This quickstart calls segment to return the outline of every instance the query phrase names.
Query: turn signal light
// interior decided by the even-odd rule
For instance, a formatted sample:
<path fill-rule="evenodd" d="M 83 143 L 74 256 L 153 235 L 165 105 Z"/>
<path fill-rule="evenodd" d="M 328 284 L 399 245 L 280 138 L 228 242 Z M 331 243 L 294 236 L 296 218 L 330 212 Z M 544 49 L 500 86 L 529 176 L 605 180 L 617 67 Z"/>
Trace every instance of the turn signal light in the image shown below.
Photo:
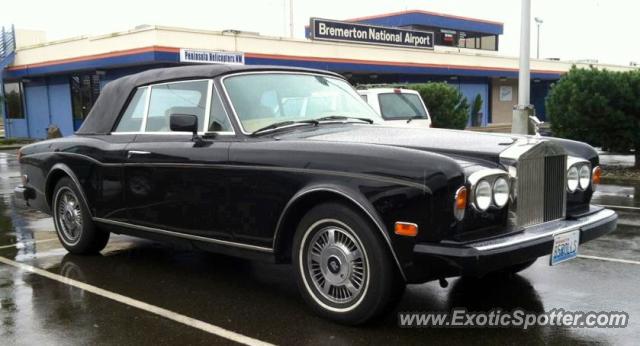
<path fill-rule="evenodd" d="M 396 222 L 395 225 L 395 234 L 403 236 L 407 236 L 414 237 L 417 235 L 418 231 L 418 227 L 415 223 L 401 222 Z"/>
<path fill-rule="evenodd" d="M 465 210 L 467 205 L 468 191 L 466 187 L 462 186 L 456 191 L 454 199 L 454 215 L 457 220 L 462 220 L 464 216 Z"/>
<path fill-rule="evenodd" d="M 599 166 L 597 166 L 593 168 L 592 177 L 592 183 L 594 186 L 600 184 L 601 180 L 602 170 Z"/>

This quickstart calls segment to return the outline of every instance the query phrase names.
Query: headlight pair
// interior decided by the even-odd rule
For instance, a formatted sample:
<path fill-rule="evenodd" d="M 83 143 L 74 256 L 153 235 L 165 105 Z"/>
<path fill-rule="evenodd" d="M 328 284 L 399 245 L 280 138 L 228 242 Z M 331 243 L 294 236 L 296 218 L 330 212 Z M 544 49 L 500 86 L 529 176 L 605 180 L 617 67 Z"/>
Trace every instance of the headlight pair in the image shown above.
<path fill-rule="evenodd" d="M 567 181 L 566 186 L 568 191 L 571 193 L 575 192 L 577 190 L 586 190 L 590 186 L 591 182 L 591 167 L 588 161 L 580 161 L 578 162 L 569 162 L 568 166 L 567 175 Z"/>
<path fill-rule="evenodd" d="M 471 201 L 474 207 L 480 211 L 486 211 L 491 207 L 495 207 L 500 209 L 506 206 L 508 203 L 510 195 L 510 188 L 509 179 L 507 173 L 503 171 L 495 169 L 492 170 L 480 171 L 473 174 L 469 177 L 469 181 L 471 184 Z"/>

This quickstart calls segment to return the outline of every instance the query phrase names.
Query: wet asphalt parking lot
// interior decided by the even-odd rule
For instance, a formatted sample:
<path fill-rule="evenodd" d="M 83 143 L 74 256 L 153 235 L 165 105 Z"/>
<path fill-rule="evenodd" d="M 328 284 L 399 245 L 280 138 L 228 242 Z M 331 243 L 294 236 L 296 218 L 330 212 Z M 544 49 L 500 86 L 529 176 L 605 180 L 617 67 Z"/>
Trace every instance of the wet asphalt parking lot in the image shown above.
<path fill-rule="evenodd" d="M 548 267 L 548 258 L 542 258 L 520 275 L 498 281 L 488 280 L 452 279 L 448 288 L 441 288 L 437 282 L 409 286 L 399 306 L 383 320 L 363 327 L 348 327 L 335 324 L 312 315 L 300 297 L 290 267 L 227 257 L 114 234 L 101 256 L 84 257 L 67 254 L 56 238 L 51 218 L 44 214 L 30 210 L 13 198 L 13 189 L 19 182 L 18 166 L 13 151 L 0 153 L 0 345 L 76 345 L 99 344 L 130 345 L 266 343 L 277 344 L 444 344 L 488 343 L 493 344 L 534 344 L 545 343 L 578 344 L 588 342 L 611 344 L 636 344 L 640 333 L 640 209 L 640 186 L 601 185 L 593 203 L 630 207 L 619 209 L 620 220 L 617 231 L 579 247 L 580 258 L 552 267 Z M 397 326 L 397 311 L 446 311 L 460 306 L 471 311 L 486 311 L 496 308 L 511 310 L 518 307 L 537 312 L 559 308 L 575 311 L 626 311 L 630 317 L 628 327 L 621 329 L 587 329 L 545 326 L 528 329 L 456 329 L 434 328 L 404 329 Z"/>

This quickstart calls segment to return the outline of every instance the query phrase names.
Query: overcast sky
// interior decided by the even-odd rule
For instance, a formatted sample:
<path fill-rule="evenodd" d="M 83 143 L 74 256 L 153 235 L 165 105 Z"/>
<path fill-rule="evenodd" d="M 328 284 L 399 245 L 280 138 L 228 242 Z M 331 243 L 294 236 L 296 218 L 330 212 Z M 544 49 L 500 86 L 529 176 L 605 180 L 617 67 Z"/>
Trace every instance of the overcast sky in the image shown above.
<path fill-rule="evenodd" d="M 90 34 L 99 34 L 128 29 L 141 24 L 154 24 L 214 30 L 235 29 L 259 32 L 264 35 L 288 35 L 288 0 L 245 0 L 209 1 L 185 0 L 173 1 L 123 0 L 5 0 L 0 8 L 0 25 L 14 24 L 19 28 L 46 30 L 48 40 Z M 640 35 L 639 15 L 640 2 L 632 0 L 532 0 L 532 16 L 543 17 L 544 23 L 541 28 L 541 58 L 556 57 L 564 59 L 596 59 L 601 62 L 628 65 L 630 61 L 640 61 L 640 45 L 636 43 Z M 500 52 L 505 55 L 516 56 L 518 52 L 520 7 L 520 0 L 436 0 L 428 1 L 406 0 L 294 0 L 296 37 L 304 38 L 304 27 L 312 16 L 334 19 L 342 19 L 410 9 L 417 9 L 504 22 L 504 33 L 500 42 Z M 532 23 L 532 47 L 536 41 L 535 23 Z M 534 45 L 530 53 L 535 56 Z"/>

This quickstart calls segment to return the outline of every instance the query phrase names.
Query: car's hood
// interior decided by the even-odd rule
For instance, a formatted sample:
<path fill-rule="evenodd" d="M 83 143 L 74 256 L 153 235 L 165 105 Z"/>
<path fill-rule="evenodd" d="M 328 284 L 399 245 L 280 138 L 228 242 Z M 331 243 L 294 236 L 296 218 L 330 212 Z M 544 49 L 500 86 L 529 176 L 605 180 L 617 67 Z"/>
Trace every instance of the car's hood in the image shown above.
<path fill-rule="evenodd" d="M 300 130 L 278 135 L 282 139 L 303 139 L 319 141 L 346 142 L 365 144 L 395 146 L 465 157 L 473 161 L 482 160 L 498 163 L 500 154 L 521 138 L 527 138 L 532 141 L 550 140 L 562 146 L 572 155 L 590 159 L 597 154 L 591 147 L 583 143 L 554 138 L 527 136 L 508 134 L 453 130 L 429 128 L 402 128 L 379 125 L 367 125 L 351 124 L 343 126 L 322 126 L 311 128 L 300 128 Z"/>

